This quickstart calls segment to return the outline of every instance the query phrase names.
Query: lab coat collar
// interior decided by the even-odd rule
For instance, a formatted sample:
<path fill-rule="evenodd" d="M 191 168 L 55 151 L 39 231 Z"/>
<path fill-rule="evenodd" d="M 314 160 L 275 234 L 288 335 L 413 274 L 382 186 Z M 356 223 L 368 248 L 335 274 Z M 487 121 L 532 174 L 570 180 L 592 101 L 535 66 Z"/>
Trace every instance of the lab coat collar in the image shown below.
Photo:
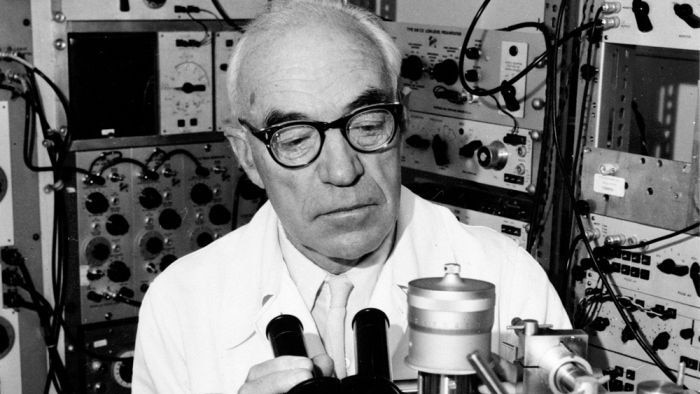
<path fill-rule="evenodd" d="M 222 345 L 226 348 L 236 347 L 256 333 L 265 338 L 265 329 L 268 321 L 281 313 L 295 314 L 304 326 L 306 334 L 316 332 L 316 326 L 286 268 L 278 245 L 277 216 L 268 201 L 259 211 L 242 234 L 238 244 L 246 246 L 237 252 L 236 261 L 228 264 L 226 274 L 230 278 L 229 283 L 241 283 L 234 278 L 243 276 L 251 278 L 250 282 L 239 288 L 227 287 L 223 305 L 229 307 L 221 309 Z M 401 195 L 401 208 L 394 248 L 379 277 L 369 305 L 385 312 L 390 319 L 404 329 L 407 316 L 406 290 L 410 281 L 419 277 L 442 276 L 442 268 L 446 262 L 455 262 L 454 252 L 447 241 L 453 236 L 443 227 L 424 228 L 411 224 L 416 220 L 420 223 L 432 223 L 424 216 L 434 214 L 415 202 L 418 197 L 403 187 Z"/>

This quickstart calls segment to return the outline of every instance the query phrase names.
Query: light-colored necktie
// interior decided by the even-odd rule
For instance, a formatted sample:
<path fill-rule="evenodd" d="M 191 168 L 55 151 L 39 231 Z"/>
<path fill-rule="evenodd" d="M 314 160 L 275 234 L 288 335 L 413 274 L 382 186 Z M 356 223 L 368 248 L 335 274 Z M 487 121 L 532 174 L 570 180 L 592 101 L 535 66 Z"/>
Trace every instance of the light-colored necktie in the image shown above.
<path fill-rule="evenodd" d="M 346 306 L 349 295 L 354 286 L 346 276 L 329 275 L 326 280 L 330 291 L 330 301 L 326 318 L 326 332 L 324 336 L 325 347 L 330 357 L 333 358 L 336 377 L 342 379 L 347 375 L 345 355 L 345 328 Z"/>

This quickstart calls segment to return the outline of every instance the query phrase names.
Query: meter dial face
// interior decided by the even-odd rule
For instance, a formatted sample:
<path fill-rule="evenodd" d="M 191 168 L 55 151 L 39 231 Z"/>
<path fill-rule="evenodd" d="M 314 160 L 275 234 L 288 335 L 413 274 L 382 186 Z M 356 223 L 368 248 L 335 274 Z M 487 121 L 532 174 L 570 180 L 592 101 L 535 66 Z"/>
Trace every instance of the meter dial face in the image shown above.
<path fill-rule="evenodd" d="M 172 74 L 168 80 L 168 98 L 172 103 L 172 107 L 174 110 L 174 115 L 190 117 L 199 113 L 208 97 L 207 95 L 211 96 L 210 91 L 210 82 L 206 71 L 200 64 L 193 62 L 184 62 L 176 65 Z"/>

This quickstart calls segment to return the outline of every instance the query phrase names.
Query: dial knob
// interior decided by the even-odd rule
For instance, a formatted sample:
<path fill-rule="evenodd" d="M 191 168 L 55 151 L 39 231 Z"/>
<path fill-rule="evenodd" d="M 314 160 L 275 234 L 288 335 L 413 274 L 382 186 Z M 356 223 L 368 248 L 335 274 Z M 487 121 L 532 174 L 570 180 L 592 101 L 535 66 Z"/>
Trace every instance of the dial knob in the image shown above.
<path fill-rule="evenodd" d="M 420 79 L 422 77 L 423 69 L 423 65 L 422 61 L 417 55 L 412 55 L 402 60 L 400 75 L 405 78 L 410 79 L 415 81 Z"/>
<path fill-rule="evenodd" d="M 143 234 L 139 239 L 138 244 L 140 253 L 146 260 L 150 260 L 156 257 L 163 251 L 164 247 L 164 238 L 159 232 L 155 231 L 150 231 Z"/>
<path fill-rule="evenodd" d="M 177 258 L 177 257 L 171 254 L 167 254 L 161 258 L 159 266 L 160 271 L 162 272 L 170 266 Z"/>
<path fill-rule="evenodd" d="M 101 193 L 97 192 L 93 192 L 88 195 L 85 202 L 85 206 L 88 211 L 93 214 L 101 214 L 107 211 L 109 203 L 106 197 Z"/>
<path fill-rule="evenodd" d="M 102 242 L 98 242 L 90 246 L 88 253 L 94 260 L 99 261 L 104 261 L 108 259 L 111 253 L 110 245 Z"/>
<path fill-rule="evenodd" d="M 147 240 L 145 244 L 145 248 L 150 254 L 155 255 L 159 254 L 163 250 L 164 246 L 163 240 L 157 237 L 152 237 Z"/>
<path fill-rule="evenodd" d="M 457 62 L 452 59 L 447 59 L 437 64 L 433 67 L 432 74 L 433 78 L 439 82 L 444 83 L 450 85 L 454 84 L 458 79 L 459 71 Z"/>
<path fill-rule="evenodd" d="M 480 58 L 482 53 L 480 48 L 474 47 L 470 47 L 466 49 L 465 54 L 465 55 L 468 59 L 475 60 Z"/>
<path fill-rule="evenodd" d="M 209 219 L 213 225 L 221 225 L 229 223 L 231 219 L 231 214 L 229 210 L 221 204 L 217 204 L 213 206 L 209 212 Z"/>
<path fill-rule="evenodd" d="M 670 335 L 669 333 L 664 331 L 664 332 L 659 333 L 656 338 L 654 338 L 652 345 L 655 350 L 664 350 L 668 348 L 670 339 Z"/>
<path fill-rule="evenodd" d="M 148 209 L 152 209 L 156 208 L 162 204 L 162 197 L 160 193 L 156 189 L 152 187 L 147 187 L 142 190 L 139 197 L 139 201 L 143 208 Z"/>
<path fill-rule="evenodd" d="M 160 214 L 158 219 L 159 223 L 163 229 L 170 230 L 176 229 L 180 227 L 182 223 L 182 219 L 180 215 L 174 209 L 168 208 L 163 210 Z"/>
<path fill-rule="evenodd" d="M 129 230 L 129 224 L 127 220 L 122 215 L 118 214 L 114 214 L 109 216 L 106 222 L 105 226 L 108 233 L 112 235 L 117 236 L 126 234 Z"/>
<path fill-rule="evenodd" d="M 103 270 L 93 268 L 87 271 L 86 275 L 87 279 L 91 281 L 97 280 L 103 277 L 104 275 Z"/>
<path fill-rule="evenodd" d="M 499 141 L 493 141 L 491 144 L 480 147 L 477 151 L 477 161 L 483 168 L 499 170 L 505 167 L 508 157 L 508 153 L 505 145 Z"/>
<path fill-rule="evenodd" d="M 196 238 L 196 242 L 199 247 L 203 247 L 209 244 L 213 241 L 213 237 L 210 233 L 206 232 L 201 232 Z"/>
<path fill-rule="evenodd" d="M 124 262 L 120 261 L 113 261 L 109 266 L 107 272 L 107 276 L 111 281 L 116 282 L 124 282 L 130 279 L 131 273 L 129 268 Z"/>
<path fill-rule="evenodd" d="M 192 187 L 190 195 L 193 202 L 194 202 L 198 205 L 204 205 L 212 201 L 213 197 L 213 193 L 211 189 L 206 185 L 202 183 L 198 183 Z"/>
<path fill-rule="evenodd" d="M 471 82 L 475 82 L 479 81 L 480 77 L 479 72 L 475 69 L 470 69 L 465 72 L 464 76 L 467 81 Z"/>
<path fill-rule="evenodd" d="M 122 352 L 117 356 L 127 360 L 121 360 L 117 361 L 112 364 L 112 375 L 113 381 L 117 383 L 120 386 L 129 389 L 131 388 L 132 376 L 133 357 L 134 353 L 133 350 Z"/>
<path fill-rule="evenodd" d="M 414 148 L 422 150 L 427 150 L 430 146 L 430 140 L 427 139 L 420 136 L 420 135 L 415 134 L 410 136 L 405 140 L 406 144 Z"/>

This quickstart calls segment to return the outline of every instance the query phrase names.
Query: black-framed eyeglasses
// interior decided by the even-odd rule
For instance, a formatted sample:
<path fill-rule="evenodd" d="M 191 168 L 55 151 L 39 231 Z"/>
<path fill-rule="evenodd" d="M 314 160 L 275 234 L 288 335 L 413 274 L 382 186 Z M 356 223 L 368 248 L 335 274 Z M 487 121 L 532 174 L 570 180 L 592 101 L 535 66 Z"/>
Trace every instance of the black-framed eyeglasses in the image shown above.
<path fill-rule="evenodd" d="M 265 144 L 270 154 L 277 163 L 286 168 L 299 168 L 309 165 L 318 157 L 322 149 L 325 138 L 326 131 L 332 129 L 338 129 L 352 148 L 361 153 L 379 152 L 388 148 L 394 139 L 402 119 L 402 106 L 399 102 L 369 105 L 359 108 L 340 118 L 329 123 L 309 120 L 297 120 L 285 122 L 262 129 L 258 129 L 245 120 L 238 118 L 239 122 L 248 129 L 256 137 Z"/>

